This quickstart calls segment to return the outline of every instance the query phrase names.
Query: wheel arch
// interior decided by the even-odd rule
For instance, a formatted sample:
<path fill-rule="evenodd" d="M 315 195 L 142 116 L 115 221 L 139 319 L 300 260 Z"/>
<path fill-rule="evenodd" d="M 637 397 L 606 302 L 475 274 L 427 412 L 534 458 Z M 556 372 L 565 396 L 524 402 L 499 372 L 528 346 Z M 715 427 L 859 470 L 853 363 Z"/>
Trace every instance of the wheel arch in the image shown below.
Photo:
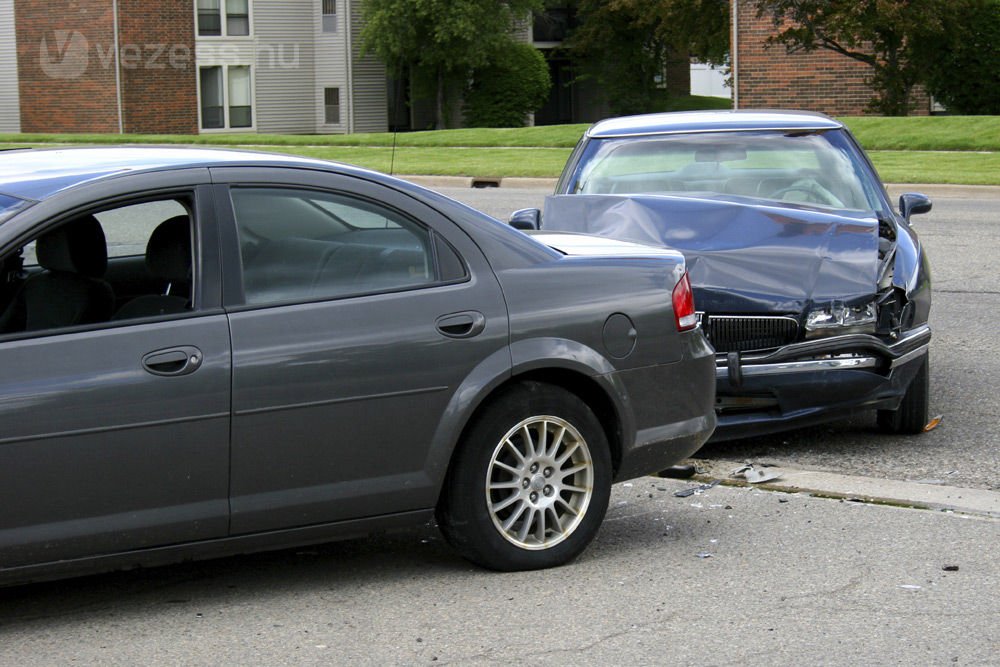
<path fill-rule="evenodd" d="M 561 355 L 557 357 L 535 356 L 524 358 L 504 374 L 494 374 L 489 381 L 474 381 L 472 387 L 464 385 L 457 390 L 448 411 L 453 423 L 455 415 L 462 414 L 459 428 L 449 428 L 450 437 L 446 437 L 447 455 L 432 471 L 439 498 L 456 453 L 467 434 L 486 407 L 500 395 L 512 387 L 525 382 L 537 382 L 557 386 L 576 396 L 592 410 L 600 423 L 609 444 L 614 477 L 620 466 L 625 442 L 635 434 L 635 426 L 626 407 L 628 400 L 625 388 L 618 378 L 609 362 L 592 350 L 572 341 L 561 341 L 561 347 L 566 351 L 568 347 L 578 353 Z M 593 363 L 595 354 L 600 358 L 601 363 Z M 581 356 L 583 349 L 589 350 L 589 354 Z"/>

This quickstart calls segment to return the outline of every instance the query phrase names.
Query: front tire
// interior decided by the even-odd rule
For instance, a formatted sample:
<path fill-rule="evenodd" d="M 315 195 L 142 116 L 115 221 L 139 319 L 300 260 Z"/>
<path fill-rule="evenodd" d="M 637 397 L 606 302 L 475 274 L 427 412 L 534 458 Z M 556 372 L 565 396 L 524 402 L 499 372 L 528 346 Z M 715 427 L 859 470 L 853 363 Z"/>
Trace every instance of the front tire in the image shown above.
<path fill-rule="evenodd" d="M 877 423 L 880 430 L 885 433 L 896 434 L 918 434 L 923 432 L 929 420 L 929 356 L 925 356 L 918 371 L 908 387 L 899 406 L 896 410 L 877 410 Z"/>
<path fill-rule="evenodd" d="M 559 387 L 539 382 L 525 382 L 506 389 L 483 410 L 458 446 L 438 507 L 437 518 L 443 534 L 463 557 L 482 566 L 501 571 L 531 570 L 561 565 L 573 559 L 592 541 L 603 519 L 610 498 L 611 464 L 609 444 L 599 421 L 589 407 L 575 395 Z"/>

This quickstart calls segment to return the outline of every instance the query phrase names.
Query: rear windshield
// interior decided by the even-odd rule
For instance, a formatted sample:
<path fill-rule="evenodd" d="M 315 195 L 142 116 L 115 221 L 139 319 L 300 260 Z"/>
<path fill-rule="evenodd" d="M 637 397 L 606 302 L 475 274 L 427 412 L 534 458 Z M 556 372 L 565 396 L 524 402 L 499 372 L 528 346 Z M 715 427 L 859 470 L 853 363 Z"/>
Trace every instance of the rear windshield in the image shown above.
<path fill-rule="evenodd" d="M 4 222 L 18 212 L 31 205 L 32 202 L 7 195 L 0 194 L 0 223 Z"/>
<path fill-rule="evenodd" d="M 873 210 L 880 208 L 876 187 L 855 147 L 839 131 L 789 132 L 725 132 L 603 139 L 591 141 L 581 158 L 569 192 L 587 194 L 705 194 L 732 195 L 842 209 Z"/>

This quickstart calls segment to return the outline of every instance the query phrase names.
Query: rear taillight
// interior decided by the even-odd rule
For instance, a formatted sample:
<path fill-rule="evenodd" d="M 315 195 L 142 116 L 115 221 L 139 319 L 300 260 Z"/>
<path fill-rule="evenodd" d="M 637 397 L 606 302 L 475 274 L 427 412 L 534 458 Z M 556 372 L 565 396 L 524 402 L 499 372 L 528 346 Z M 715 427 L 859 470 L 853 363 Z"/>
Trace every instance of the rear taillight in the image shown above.
<path fill-rule="evenodd" d="M 676 284 L 672 292 L 672 302 L 675 320 L 678 331 L 687 331 L 697 326 L 698 322 L 698 318 L 695 309 L 693 294 L 687 272 L 685 272 L 681 279 Z"/>

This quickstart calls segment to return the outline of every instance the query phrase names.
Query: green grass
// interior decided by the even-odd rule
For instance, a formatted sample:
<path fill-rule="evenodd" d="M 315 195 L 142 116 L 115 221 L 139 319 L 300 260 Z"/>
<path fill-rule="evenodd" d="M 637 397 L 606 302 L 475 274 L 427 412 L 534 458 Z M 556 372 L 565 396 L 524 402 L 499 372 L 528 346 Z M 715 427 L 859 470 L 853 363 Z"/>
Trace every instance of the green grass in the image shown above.
<path fill-rule="evenodd" d="M 878 117 L 846 117 L 842 119 L 868 150 L 935 150 L 1000 151 L 1000 116 L 935 116 L 898 118 Z M 175 144 L 303 146 L 319 145 L 340 146 L 391 146 L 394 139 L 390 132 L 346 135 L 277 135 L 255 134 L 149 135 L 83 134 L 0 134 L 0 144 L 49 143 L 76 144 L 142 143 Z M 449 147 L 573 147 L 586 128 L 587 124 L 521 128 L 485 129 L 462 129 L 400 133 L 395 136 L 397 146 Z"/>
<path fill-rule="evenodd" d="M 392 147 L 394 138 L 392 133 L 366 133 L 346 135 L 291 135 L 235 134 L 169 135 L 115 134 L 0 134 L 0 144 L 169 144 L 237 146 L 361 146 Z M 443 147 L 561 147 L 572 148 L 588 126 L 588 124 L 519 128 L 458 129 L 399 133 L 395 135 L 396 146 Z"/>
<path fill-rule="evenodd" d="M 924 117 L 851 117 L 841 118 L 866 150 L 948 151 L 1000 151 L 1000 116 L 928 116 Z"/>
<path fill-rule="evenodd" d="M 464 129 L 402 133 L 394 136 L 390 133 L 344 135 L 281 135 L 241 134 L 165 135 L 34 134 L 0 134 L 0 147 L 9 148 L 36 145 L 149 143 L 147 144 L 212 145 L 272 150 L 349 163 L 378 170 L 402 174 L 456 175 L 488 177 L 516 176 L 557 177 L 569 152 L 588 126 L 583 124 L 510 129 Z M 900 118 L 852 117 L 843 119 L 869 152 L 885 181 L 896 183 L 943 183 L 1000 185 L 1000 116 L 969 117 L 945 116 Z M 394 139 L 397 147 L 394 159 L 391 150 Z"/>
<path fill-rule="evenodd" d="M 384 172 L 396 174 L 419 175 L 442 175 L 492 177 L 516 176 L 523 177 L 558 177 L 570 152 L 570 148 L 458 148 L 450 147 L 436 148 L 403 146 L 397 148 L 393 159 L 391 147 L 266 147 L 267 150 L 347 163 Z"/>
<path fill-rule="evenodd" d="M 900 151 L 868 151 L 870 156 L 884 182 L 893 183 L 951 184 L 976 185 L 1000 185 L 1000 153 Z"/>

